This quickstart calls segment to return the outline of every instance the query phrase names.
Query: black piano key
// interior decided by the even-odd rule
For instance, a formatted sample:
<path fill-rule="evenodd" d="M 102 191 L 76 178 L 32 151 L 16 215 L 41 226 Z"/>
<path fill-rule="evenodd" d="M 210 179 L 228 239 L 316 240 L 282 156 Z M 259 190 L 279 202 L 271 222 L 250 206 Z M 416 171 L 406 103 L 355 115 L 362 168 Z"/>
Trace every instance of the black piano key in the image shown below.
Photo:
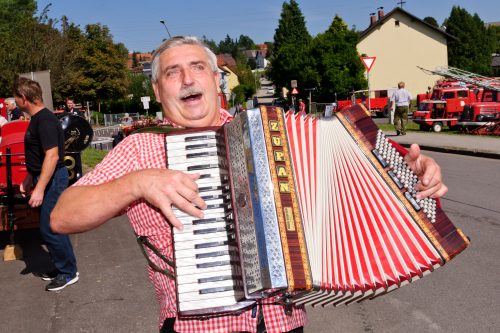
<path fill-rule="evenodd" d="M 193 220 L 192 223 L 194 225 L 208 224 L 212 223 L 223 222 L 227 220 L 223 217 L 217 217 L 215 218 L 209 218 L 205 219 Z"/>
<path fill-rule="evenodd" d="M 218 168 L 221 166 L 218 164 L 202 164 L 204 165 L 199 165 L 189 166 L 187 167 L 187 171 L 194 171 L 198 170 L 213 169 Z"/>
<path fill-rule="evenodd" d="M 216 156 L 220 154 L 216 151 L 211 151 L 213 152 L 204 152 L 196 153 L 186 154 L 186 159 L 188 159 L 204 157 Z"/>
<path fill-rule="evenodd" d="M 196 268 L 207 268 L 221 266 L 227 266 L 231 264 L 232 263 L 230 260 L 226 260 L 224 261 L 216 261 L 204 263 L 196 264 Z"/>
<path fill-rule="evenodd" d="M 205 294 L 222 292 L 229 291 L 238 290 L 238 288 L 233 286 L 227 286 L 225 287 L 218 287 L 203 289 L 199 290 L 199 294 Z"/>
<path fill-rule="evenodd" d="M 191 136 L 185 137 L 184 141 L 187 142 L 201 140 L 205 140 L 216 139 L 217 137 L 218 136 L 214 133 L 215 134 L 210 134 Z"/>
<path fill-rule="evenodd" d="M 224 191 L 228 191 L 229 189 L 229 187 L 227 186 L 203 186 L 198 188 L 198 192 L 204 192 L 215 191 L 222 190 L 224 194 Z"/>
<path fill-rule="evenodd" d="M 231 230 L 234 229 L 230 226 L 225 226 L 227 227 L 212 228 L 202 229 L 193 231 L 193 235 L 207 234 L 214 233 Z"/>
<path fill-rule="evenodd" d="M 201 196 L 201 200 L 202 199 L 205 201 L 221 199 L 228 199 L 227 193 L 226 195 L 222 194 L 218 195 L 213 195 Z"/>
<path fill-rule="evenodd" d="M 196 260 L 197 259 L 201 259 L 205 258 L 214 257 L 225 255 L 230 255 L 235 254 L 235 251 L 223 250 L 222 251 L 218 251 L 205 253 L 200 253 L 195 255 Z"/>
<path fill-rule="evenodd" d="M 218 145 L 215 143 L 205 143 L 203 144 L 186 145 L 185 147 L 185 150 L 199 149 L 206 148 L 216 147 Z"/>
<path fill-rule="evenodd" d="M 194 248 L 197 249 L 207 248 L 212 247 L 222 246 L 229 245 L 229 243 L 228 241 L 224 241 L 220 242 L 221 241 L 217 242 L 211 242 L 205 243 L 195 244 Z"/>
<path fill-rule="evenodd" d="M 228 275 L 224 276 L 217 276 L 205 278 L 201 278 L 197 280 L 199 284 L 211 282 L 218 282 L 228 280 L 237 280 L 241 279 L 241 276 Z"/>

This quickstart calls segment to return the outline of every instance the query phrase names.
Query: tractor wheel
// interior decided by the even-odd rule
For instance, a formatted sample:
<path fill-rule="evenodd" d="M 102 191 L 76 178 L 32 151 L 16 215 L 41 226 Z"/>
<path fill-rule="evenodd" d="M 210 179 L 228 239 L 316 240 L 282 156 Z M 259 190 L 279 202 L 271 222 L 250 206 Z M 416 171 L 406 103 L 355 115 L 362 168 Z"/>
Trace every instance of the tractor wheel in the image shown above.
<path fill-rule="evenodd" d="M 443 127 L 443 123 L 441 122 L 435 122 L 434 124 L 433 122 L 432 128 L 434 132 L 441 132 Z"/>

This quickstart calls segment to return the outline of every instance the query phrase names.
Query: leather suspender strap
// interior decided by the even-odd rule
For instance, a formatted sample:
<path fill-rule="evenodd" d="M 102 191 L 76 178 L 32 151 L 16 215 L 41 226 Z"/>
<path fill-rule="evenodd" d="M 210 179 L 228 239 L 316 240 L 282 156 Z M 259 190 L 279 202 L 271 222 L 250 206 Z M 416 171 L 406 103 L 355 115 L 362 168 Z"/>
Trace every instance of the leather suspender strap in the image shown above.
<path fill-rule="evenodd" d="M 140 236 L 136 235 L 136 239 L 142 252 L 146 259 L 149 265 L 153 270 L 165 275 L 171 279 L 175 279 L 175 274 L 173 270 L 174 265 L 173 261 L 169 259 L 162 254 L 160 252 L 148 239 L 147 236 Z M 161 268 L 153 262 L 146 251 L 145 247 L 149 248 L 153 253 L 170 267 L 170 269 L 166 268 L 165 270 Z"/>

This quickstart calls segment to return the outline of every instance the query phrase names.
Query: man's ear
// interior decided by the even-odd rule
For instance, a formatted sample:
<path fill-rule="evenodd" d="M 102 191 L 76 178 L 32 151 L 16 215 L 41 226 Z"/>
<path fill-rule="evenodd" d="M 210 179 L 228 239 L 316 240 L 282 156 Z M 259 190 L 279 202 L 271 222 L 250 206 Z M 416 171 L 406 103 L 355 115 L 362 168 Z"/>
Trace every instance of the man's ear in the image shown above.
<path fill-rule="evenodd" d="M 218 94 L 220 91 L 221 93 L 220 84 L 220 75 L 219 71 L 215 71 L 217 72 L 214 72 L 215 80 Z"/>
<path fill-rule="evenodd" d="M 158 82 L 156 81 L 152 81 L 152 85 L 155 96 L 157 102 L 161 104 L 161 101 L 159 91 L 160 88 L 158 86 Z"/>

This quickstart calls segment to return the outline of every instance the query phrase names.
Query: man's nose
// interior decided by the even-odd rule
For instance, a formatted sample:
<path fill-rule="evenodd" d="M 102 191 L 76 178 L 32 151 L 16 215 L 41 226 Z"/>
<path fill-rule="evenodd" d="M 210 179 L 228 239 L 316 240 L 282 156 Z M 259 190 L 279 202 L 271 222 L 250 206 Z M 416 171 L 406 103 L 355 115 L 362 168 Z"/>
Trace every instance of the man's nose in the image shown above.
<path fill-rule="evenodd" d="M 189 68 L 182 70 L 182 81 L 183 85 L 190 85 L 193 83 L 193 79 L 192 74 Z"/>

